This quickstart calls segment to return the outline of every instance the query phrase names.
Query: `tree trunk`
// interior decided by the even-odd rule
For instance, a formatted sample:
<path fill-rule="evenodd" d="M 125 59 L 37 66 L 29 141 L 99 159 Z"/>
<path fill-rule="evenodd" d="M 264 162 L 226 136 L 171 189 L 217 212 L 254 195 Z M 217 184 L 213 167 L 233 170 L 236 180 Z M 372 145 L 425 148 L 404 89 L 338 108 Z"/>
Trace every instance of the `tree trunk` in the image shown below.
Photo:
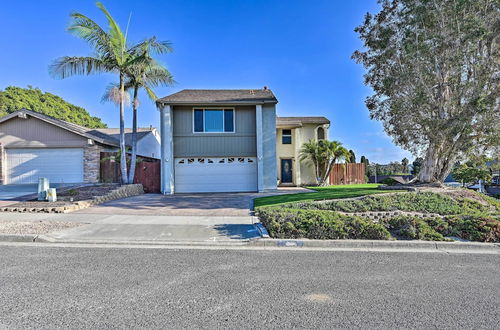
<path fill-rule="evenodd" d="M 126 157 L 125 135 L 124 118 L 124 82 L 123 75 L 124 74 L 120 73 L 120 153 L 121 151 L 120 160 L 121 176 L 122 184 L 128 184 L 127 166 Z"/>
<path fill-rule="evenodd" d="M 133 115 L 132 138 L 132 145 L 131 162 L 129 176 L 129 183 L 133 183 L 134 181 L 137 153 L 137 117 L 138 95 L 138 87 L 134 87 L 133 104 Z"/>
<path fill-rule="evenodd" d="M 430 144 L 426 152 L 425 158 L 418 175 L 418 181 L 422 183 L 443 183 L 446 178 L 450 173 L 456 158 L 454 151 L 450 150 L 443 150 L 443 147 L 438 147 L 434 144 Z M 445 157 L 446 154 L 453 155 L 449 157 Z M 445 142 L 441 145 L 447 145 Z"/>

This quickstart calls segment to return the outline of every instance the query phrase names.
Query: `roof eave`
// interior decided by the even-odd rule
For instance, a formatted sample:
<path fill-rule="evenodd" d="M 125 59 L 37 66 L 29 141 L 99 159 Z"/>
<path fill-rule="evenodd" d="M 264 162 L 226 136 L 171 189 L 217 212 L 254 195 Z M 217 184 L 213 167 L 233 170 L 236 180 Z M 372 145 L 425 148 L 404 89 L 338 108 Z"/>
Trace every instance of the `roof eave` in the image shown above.
<path fill-rule="evenodd" d="M 258 102 L 254 101 L 250 102 L 244 101 L 237 102 L 239 101 L 204 101 L 206 102 L 200 101 L 157 101 L 157 106 L 160 107 L 169 105 L 173 106 L 178 105 L 192 105 L 196 106 L 209 105 L 222 105 L 226 106 L 247 105 L 258 105 L 273 104 L 277 104 L 279 101 L 264 101 Z"/>

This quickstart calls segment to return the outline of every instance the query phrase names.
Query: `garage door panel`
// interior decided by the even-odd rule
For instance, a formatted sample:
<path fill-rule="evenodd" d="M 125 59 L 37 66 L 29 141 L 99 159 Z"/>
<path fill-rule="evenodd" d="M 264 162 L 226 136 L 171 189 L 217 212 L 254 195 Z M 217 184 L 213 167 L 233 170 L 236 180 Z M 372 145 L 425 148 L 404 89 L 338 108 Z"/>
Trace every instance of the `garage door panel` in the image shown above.
<path fill-rule="evenodd" d="M 175 191 L 180 193 L 185 192 L 234 192 L 257 191 L 257 167 L 255 158 L 250 157 L 240 158 L 228 157 L 230 158 L 175 158 Z"/>
<path fill-rule="evenodd" d="M 48 178 L 51 183 L 74 183 L 83 182 L 83 149 L 79 148 L 47 148 L 45 149 L 6 149 L 7 177 L 8 183 L 13 184 L 22 184 L 37 183 L 40 177 Z"/>

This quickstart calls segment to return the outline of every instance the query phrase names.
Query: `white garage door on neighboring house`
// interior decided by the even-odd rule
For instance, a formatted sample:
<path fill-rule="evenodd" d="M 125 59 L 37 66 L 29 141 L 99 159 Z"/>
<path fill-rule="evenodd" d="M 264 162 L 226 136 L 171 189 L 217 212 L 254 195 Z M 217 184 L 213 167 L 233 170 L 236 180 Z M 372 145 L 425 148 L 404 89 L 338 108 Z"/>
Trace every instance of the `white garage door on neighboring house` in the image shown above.
<path fill-rule="evenodd" d="M 79 148 L 41 148 L 39 149 L 6 149 L 7 179 L 7 184 L 24 184 L 37 183 L 40 177 L 48 178 L 50 183 L 78 183 L 83 182 L 83 149 Z"/>
<path fill-rule="evenodd" d="M 207 157 L 199 158 L 175 158 L 175 193 L 182 193 L 205 192 L 248 192 L 257 191 L 257 162 L 255 157 L 227 157 L 223 158 L 211 157 Z"/>

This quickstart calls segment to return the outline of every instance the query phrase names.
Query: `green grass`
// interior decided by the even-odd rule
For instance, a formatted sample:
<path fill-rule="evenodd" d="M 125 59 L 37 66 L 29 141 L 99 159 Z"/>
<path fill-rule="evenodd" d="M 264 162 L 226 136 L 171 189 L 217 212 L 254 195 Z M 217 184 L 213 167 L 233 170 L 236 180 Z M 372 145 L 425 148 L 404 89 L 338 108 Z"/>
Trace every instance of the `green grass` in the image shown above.
<path fill-rule="evenodd" d="M 268 206 L 301 201 L 310 201 L 330 199 L 337 199 L 357 197 L 387 192 L 395 192 L 393 191 L 378 190 L 378 184 L 356 184 L 354 185 L 338 185 L 323 187 L 308 187 L 308 189 L 316 190 L 314 192 L 306 193 L 288 194 L 256 198 L 254 201 L 254 208 Z"/>

